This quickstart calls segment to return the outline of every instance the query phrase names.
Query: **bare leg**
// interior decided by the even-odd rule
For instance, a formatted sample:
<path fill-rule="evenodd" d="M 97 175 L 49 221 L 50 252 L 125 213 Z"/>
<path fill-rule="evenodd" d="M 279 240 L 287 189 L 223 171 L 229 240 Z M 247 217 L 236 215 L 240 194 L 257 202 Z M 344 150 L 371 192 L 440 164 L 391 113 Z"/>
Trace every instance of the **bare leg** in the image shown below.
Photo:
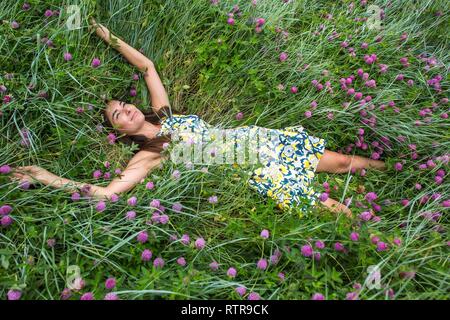
<path fill-rule="evenodd" d="M 375 160 L 355 155 L 356 156 L 341 154 L 333 151 L 325 150 L 324 154 L 319 161 L 316 172 L 345 173 L 346 173 L 352 169 L 356 169 L 357 170 L 365 168 L 366 169 L 371 169 L 386 170 L 386 166 L 383 161 Z"/>

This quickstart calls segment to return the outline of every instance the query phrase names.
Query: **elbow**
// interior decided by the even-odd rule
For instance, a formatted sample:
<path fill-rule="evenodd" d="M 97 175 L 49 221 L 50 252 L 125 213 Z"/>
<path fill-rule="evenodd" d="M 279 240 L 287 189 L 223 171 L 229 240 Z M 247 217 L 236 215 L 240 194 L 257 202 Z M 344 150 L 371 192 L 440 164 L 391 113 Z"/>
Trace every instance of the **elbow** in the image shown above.
<path fill-rule="evenodd" d="M 146 58 L 144 62 L 142 64 L 140 69 L 147 71 L 155 68 L 155 65 L 154 64 L 150 59 Z"/>

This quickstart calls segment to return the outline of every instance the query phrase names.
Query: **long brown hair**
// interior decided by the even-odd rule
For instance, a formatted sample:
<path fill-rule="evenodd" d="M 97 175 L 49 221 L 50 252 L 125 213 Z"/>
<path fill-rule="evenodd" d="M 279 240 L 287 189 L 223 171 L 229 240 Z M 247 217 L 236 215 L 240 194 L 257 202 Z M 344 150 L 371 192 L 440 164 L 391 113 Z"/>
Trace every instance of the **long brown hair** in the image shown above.
<path fill-rule="evenodd" d="M 143 135 L 126 135 L 117 139 L 126 144 L 132 145 L 131 144 L 135 143 L 139 146 L 139 150 L 144 150 L 159 153 L 163 150 L 163 144 L 171 141 L 170 135 L 163 135 L 150 139 Z M 162 106 L 156 113 L 152 110 L 148 112 L 144 112 L 145 120 L 153 124 L 161 124 L 162 117 L 169 117 L 175 114 L 184 114 L 170 106 Z M 109 120 L 104 110 L 104 126 L 109 129 L 113 129 L 113 126 Z M 116 99 L 105 99 L 106 104 L 112 100 L 118 100 Z"/>

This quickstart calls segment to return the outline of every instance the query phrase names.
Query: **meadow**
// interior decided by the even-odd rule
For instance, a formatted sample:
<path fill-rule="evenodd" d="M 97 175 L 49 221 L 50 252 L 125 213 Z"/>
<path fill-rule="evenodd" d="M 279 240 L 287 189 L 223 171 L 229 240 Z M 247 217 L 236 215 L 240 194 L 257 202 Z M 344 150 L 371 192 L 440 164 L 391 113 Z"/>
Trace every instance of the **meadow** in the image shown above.
<path fill-rule="evenodd" d="M 405 1 L 207 0 L 116 0 L 25 1 L 2 0 L 0 10 L 0 299 L 110 299 L 297 299 L 360 300 L 449 299 L 449 155 L 449 2 L 444 0 Z M 269 128 L 281 128 L 301 124 L 312 135 L 326 139 L 326 149 L 386 161 L 388 171 L 361 170 L 340 174 L 319 173 L 315 178 L 318 192 L 347 204 L 354 214 L 351 218 L 322 209 L 280 211 L 272 199 L 263 198 L 244 184 L 245 171 L 231 165 L 191 166 L 170 163 L 152 172 L 136 188 L 100 209 L 97 201 L 41 185 L 19 184 L 10 178 L 15 166 L 38 165 L 66 178 L 104 186 L 123 169 L 135 148 L 107 138 L 110 132 L 102 126 L 103 99 L 115 97 L 149 111 L 151 99 L 141 73 L 89 29 L 88 16 L 94 18 L 154 62 L 174 108 L 197 115 L 209 123 L 232 128 L 251 124 Z"/>

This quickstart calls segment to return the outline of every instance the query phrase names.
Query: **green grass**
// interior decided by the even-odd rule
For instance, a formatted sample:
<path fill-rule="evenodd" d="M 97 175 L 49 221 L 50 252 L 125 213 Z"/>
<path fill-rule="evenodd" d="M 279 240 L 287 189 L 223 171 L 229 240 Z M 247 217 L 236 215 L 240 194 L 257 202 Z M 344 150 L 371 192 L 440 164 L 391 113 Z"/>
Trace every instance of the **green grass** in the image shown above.
<path fill-rule="evenodd" d="M 353 219 L 312 208 L 305 215 L 294 209 L 291 213 L 280 212 L 273 201 L 265 199 L 246 187 L 240 173 L 228 165 L 210 166 L 207 174 L 197 166 L 192 170 L 170 163 L 162 169 L 152 172 L 144 182 L 101 213 L 95 212 L 95 203 L 86 201 L 72 202 L 67 192 L 44 187 L 22 190 L 5 175 L 0 175 L 0 205 L 11 204 L 13 224 L 0 228 L 0 295 L 3 299 L 11 288 L 22 289 L 22 299 L 58 299 L 66 284 L 68 266 L 77 265 L 87 286 L 70 297 L 76 299 L 89 290 L 100 300 L 106 293 L 104 282 L 109 276 L 118 279 L 115 291 L 121 299 L 244 299 L 252 290 L 265 299 L 310 299 L 314 293 L 321 293 L 328 299 L 345 299 L 355 283 L 364 284 L 369 266 L 379 265 L 381 272 L 382 289 L 362 288 L 359 299 L 387 299 L 386 290 L 393 289 L 395 299 L 448 299 L 449 279 L 448 210 L 442 203 L 449 199 L 448 162 L 435 160 L 449 153 L 448 119 L 441 117 L 449 108 L 442 99 L 448 97 L 449 38 L 448 1 L 393 1 L 389 8 L 386 1 L 368 1 L 385 9 L 381 42 L 373 41 L 379 33 L 355 18 L 368 17 L 367 9 L 356 0 L 354 11 L 347 10 L 351 1 L 302 1 L 260 0 L 255 8 L 250 1 L 221 1 L 213 7 L 208 0 L 88 1 L 31 1 L 31 10 L 22 11 L 22 1 L 7 0 L 0 4 L 0 85 L 5 85 L 12 102 L 0 104 L 0 165 L 38 165 L 67 178 L 107 186 L 107 181 L 94 181 L 91 173 L 98 168 L 105 172 L 103 162 L 109 160 L 112 169 L 123 168 L 132 153 L 129 146 L 107 144 L 106 133 L 95 130 L 101 120 L 103 96 L 117 96 L 146 110 L 150 109 L 150 96 L 142 79 L 136 84 L 131 77 L 137 70 L 87 29 L 87 17 L 91 15 L 132 46 L 142 50 L 155 64 L 174 108 L 198 115 L 210 124 L 232 127 L 251 124 L 277 129 L 302 124 L 310 134 L 327 139 L 327 150 L 342 151 L 357 139 L 357 128 L 364 128 L 367 150 L 354 149 L 349 153 L 370 157 L 375 140 L 386 148 L 381 158 L 390 166 L 387 172 L 367 171 L 366 175 L 318 173 L 316 188 L 323 193 L 321 183 L 328 181 L 332 190 L 330 197 L 341 201 L 352 197 Z M 364 198 L 367 192 L 377 192 L 381 222 L 360 223 L 357 215 L 370 205 Z M 373 100 L 362 107 L 340 89 L 339 78 L 356 75 L 354 88 Z M 146 225 L 151 213 L 148 202 L 160 198 L 170 218 L 169 224 Z M 64 5 L 80 5 L 83 26 L 77 30 L 67 30 Z M 301 256 L 301 245 L 326 242 L 319 261 Z M 155 269 L 151 262 L 142 262 L 140 258 L 145 247 L 166 261 L 163 269 Z M 280 261 L 264 271 L 256 269 L 256 262 L 263 257 L 268 259 L 277 249 L 281 251 Z M 138 198 L 137 219 L 128 222 L 123 216 L 131 209 L 125 201 L 133 195 Z M 378 85 L 367 89 L 355 72 L 362 67 Z M 237 3 L 243 13 L 234 26 L 227 25 L 227 15 Z M 310 84 L 313 79 L 331 82 L 334 92 L 318 91 Z M 439 62 L 428 71 L 417 55 L 427 52 Z M 169 240 L 170 235 L 190 234 L 191 244 L 187 246 Z M 379 253 L 369 239 L 375 234 L 390 247 Z M 364 109 L 377 120 L 374 128 L 363 123 L 359 112 Z M 22 147 L 20 132 L 24 127 L 30 131 L 30 147 Z M 262 33 L 255 33 L 252 18 L 266 18 Z M 436 91 L 426 81 L 441 74 L 441 92 Z M 135 236 L 142 230 L 149 231 L 149 242 L 139 245 Z M 203 250 L 194 249 L 193 241 L 202 236 L 208 243 Z M 355 48 L 356 58 L 339 45 L 345 39 Z M 370 66 L 363 61 L 364 54 L 377 54 L 377 62 Z M 314 99 L 319 103 L 311 118 L 303 116 Z M 394 79 L 399 72 L 415 82 L 412 86 Z M 419 170 L 417 166 L 433 158 L 437 167 Z M 62 14 L 45 20 L 45 9 L 61 10 Z M 421 216 L 424 212 L 442 213 L 436 222 Z M 433 108 L 429 123 L 418 112 L 425 108 Z M 340 254 L 332 248 L 338 240 L 349 250 Z M 383 113 L 378 106 L 394 101 L 399 113 L 388 107 Z M 434 180 L 439 169 L 445 170 L 443 183 L 437 185 Z M 238 270 L 237 278 L 229 279 L 225 273 L 230 266 Z M 100 58 L 103 64 L 95 70 L 89 65 L 94 57 Z M 415 271 L 415 278 L 405 280 L 399 274 L 405 271 Z M 234 291 L 237 286 L 246 286 L 247 294 L 242 298 Z M 137 85 L 138 95 L 132 98 L 127 92 L 133 83 Z M 442 196 L 420 204 L 420 198 L 438 193 Z M 352 230 L 361 234 L 358 243 L 348 239 Z M 175 213 L 171 208 L 176 201 L 183 205 L 182 213 Z M 418 159 L 412 159 L 409 144 L 416 144 Z M 181 170 L 181 178 L 175 182 L 170 176 L 175 169 Z M 50 48 L 40 41 L 44 37 L 50 38 L 56 47 Z M 270 230 L 270 237 L 264 241 L 259 235 L 262 229 Z M 219 270 L 211 271 L 208 265 L 214 260 L 220 264 Z M 378 63 L 389 65 L 386 74 L 379 73 Z M 188 261 L 185 267 L 178 266 L 176 259 L 182 256 Z M 286 39 L 274 29 L 278 26 L 289 33 Z M 403 171 L 394 171 L 394 163 L 403 161 Z M 334 29 L 340 34 L 338 39 L 327 41 Z M 149 181 L 155 182 L 155 190 L 147 190 L 144 185 Z M 65 63 L 63 55 L 68 50 L 74 59 Z M 280 52 L 288 52 L 288 60 L 280 63 Z M 218 204 L 210 204 L 207 198 L 217 194 Z M 398 61 L 407 56 L 410 66 L 406 68 Z M 391 242 L 396 236 L 403 241 L 399 248 Z M 235 113 L 244 112 L 244 120 L 236 121 Z M 325 27 L 318 36 L 313 34 L 322 23 Z M 53 249 L 47 245 L 47 239 L 56 239 Z M 15 19 L 21 26 L 13 30 L 10 24 Z M 399 40 L 403 31 L 409 35 L 405 42 Z M 298 86 L 298 94 L 290 93 L 290 86 Z M 359 47 L 362 41 L 370 45 L 365 51 Z M 392 143 L 387 147 L 381 137 L 388 137 Z M 42 91 L 49 93 L 46 99 L 37 96 Z M 406 207 L 399 202 L 403 199 L 410 199 Z M 286 275 L 283 282 L 278 277 L 280 271 Z M 82 115 L 75 112 L 78 107 L 84 107 Z M 346 109 L 342 105 L 346 100 L 352 102 Z M 334 113 L 333 121 L 327 118 L 329 111 Z M 281 83 L 287 88 L 282 91 L 276 88 Z M 416 183 L 423 185 L 421 191 L 414 188 Z M 365 186 L 365 192 L 357 192 L 360 185 Z M 332 21 L 323 18 L 332 13 Z M 366 110 L 371 103 L 376 109 Z"/>

